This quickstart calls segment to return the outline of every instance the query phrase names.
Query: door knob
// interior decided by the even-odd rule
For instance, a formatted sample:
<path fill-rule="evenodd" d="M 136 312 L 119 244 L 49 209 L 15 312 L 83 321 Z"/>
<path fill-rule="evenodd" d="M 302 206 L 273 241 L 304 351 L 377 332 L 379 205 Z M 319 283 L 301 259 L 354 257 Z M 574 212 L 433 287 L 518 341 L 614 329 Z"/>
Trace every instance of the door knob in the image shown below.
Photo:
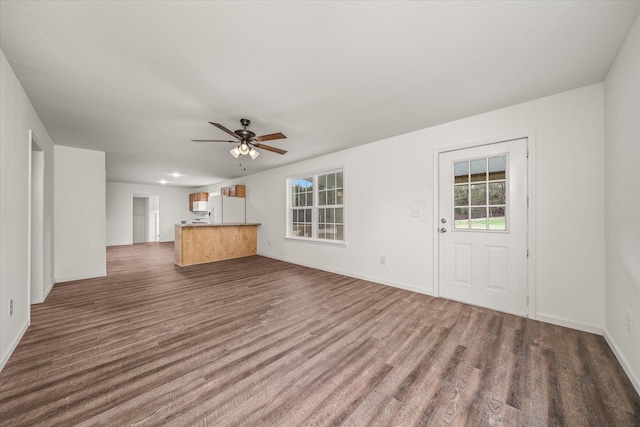
<path fill-rule="evenodd" d="M 443 227 L 442 228 L 441 227 L 439 231 L 440 233 L 444 233 L 448 230 L 444 227 Z"/>

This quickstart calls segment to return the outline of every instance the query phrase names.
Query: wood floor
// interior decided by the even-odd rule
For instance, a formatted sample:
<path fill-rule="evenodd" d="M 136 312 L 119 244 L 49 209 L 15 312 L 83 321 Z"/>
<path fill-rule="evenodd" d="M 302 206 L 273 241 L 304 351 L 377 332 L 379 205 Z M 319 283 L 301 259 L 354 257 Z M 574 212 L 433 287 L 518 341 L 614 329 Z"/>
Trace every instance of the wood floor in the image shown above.
<path fill-rule="evenodd" d="M 602 337 L 257 256 L 185 268 L 173 266 L 173 244 L 147 244 L 108 248 L 108 277 L 57 284 L 44 304 L 33 306 L 32 325 L 0 375 L 0 426 L 157 426 L 296 425 L 395 426 L 427 425 L 510 426 L 640 426 L 640 399 Z"/>

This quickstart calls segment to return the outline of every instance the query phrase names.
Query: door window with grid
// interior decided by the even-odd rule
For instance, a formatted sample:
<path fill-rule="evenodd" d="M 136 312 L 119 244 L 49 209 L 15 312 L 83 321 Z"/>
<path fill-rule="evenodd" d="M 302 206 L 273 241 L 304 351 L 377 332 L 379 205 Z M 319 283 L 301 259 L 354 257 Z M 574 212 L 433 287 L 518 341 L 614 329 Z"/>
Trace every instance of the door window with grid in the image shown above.
<path fill-rule="evenodd" d="M 495 231 L 507 231 L 507 154 L 496 156 L 472 159 L 454 162 L 453 168 L 454 230 Z"/>

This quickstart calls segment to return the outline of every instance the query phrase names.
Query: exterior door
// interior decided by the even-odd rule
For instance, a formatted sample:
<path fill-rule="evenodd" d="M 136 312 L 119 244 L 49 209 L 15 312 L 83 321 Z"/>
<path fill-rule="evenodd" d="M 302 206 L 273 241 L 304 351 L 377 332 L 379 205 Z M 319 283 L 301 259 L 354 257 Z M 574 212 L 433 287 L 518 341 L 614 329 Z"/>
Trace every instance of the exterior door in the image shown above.
<path fill-rule="evenodd" d="M 439 224 L 439 290 L 442 297 L 505 312 L 523 316 L 527 316 L 527 199 L 528 195 L 527 142 L 525 138 L 447 152 L 439 153 Z"/>

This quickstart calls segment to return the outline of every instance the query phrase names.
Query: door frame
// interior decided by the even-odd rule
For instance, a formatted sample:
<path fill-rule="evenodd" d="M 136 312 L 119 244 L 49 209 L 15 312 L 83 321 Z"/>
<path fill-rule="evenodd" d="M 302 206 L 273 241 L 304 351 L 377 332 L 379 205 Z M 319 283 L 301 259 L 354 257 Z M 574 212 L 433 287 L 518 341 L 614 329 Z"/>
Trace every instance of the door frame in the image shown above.
<path fill-rule="evenodd" d="M 28 277 L 29 288 L 28 297 L 29 304 L 43 303 L 46 295 L 45 260 L 45 208 L 44 204 L 46 187 L 45 182 L 45 150 L 33 130 L 29 129 L 28 193 L 28 268 L 29 272 Z"/>
<path fill-rule="evenodd" d="M 129 224 L 130 230 L 130 244 L 133 245 L 133 219 L 133 203 L 135 198 L 145 198 L 148 200 L 152 197 L 158 197 L 158 214 L 160 217 L 160 207 L 162 203 L 162 199 L 160 194 L 142 193 L 138 193 L 132 192 L 129 200 L 130 204 L 129 208 L 130 210 Z M 145 239 L 146 243 L 155 242 L 161 242 L 159 230 L 158 229 L 158 234 L 153 240 Z M 148 221 L 149 223 L 152 219 L 149 214 L 148 209 L 146 213 Z M 159 229 L 159 224 L 155 227 Z M 159 217 L 158 222 L 162 221 Z M 149 226 L 147 222 L 147 231 Z"/>
<path fill-rule="evenodd" d="M 439 265 L 440 228 L 439 219 L 439 155 L 442 153 L 495 144 L 508 141 L 526 138 L 528 147 L 527 164 L 527 195 L 528 199 L 527 214 L 528 218 L 527 225 L 527 245 L 528 251 L 526 279 L 527 309 L 527 317 L 536 320 L 536 248 L 535 236 L 536 226 L 535 209 L 536 205 L 535 192 L 535 130 L 508 135 L 447 146 L 434 148 L 433 163 L 434 178 L 433 229 L 434 234 L 433 239 L 433 273 L 434 295 L 440 298 Z"/>

